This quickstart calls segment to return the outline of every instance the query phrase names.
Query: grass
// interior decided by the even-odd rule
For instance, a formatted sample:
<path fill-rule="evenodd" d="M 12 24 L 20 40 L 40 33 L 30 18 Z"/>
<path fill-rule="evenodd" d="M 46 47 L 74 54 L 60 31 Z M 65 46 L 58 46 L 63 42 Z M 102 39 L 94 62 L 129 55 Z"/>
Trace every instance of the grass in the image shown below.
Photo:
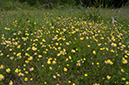
<path fill-rule="evenodd" d="M 129 85 L 129 49 L 129 19 L 128 21 L 129 15 L 128 8 L 114 9 L 113 10 L 109 9 L 84 8 L 83 11 L 75 8 L 68 9 L 60 9 L 44 10 L 46 9 L 36 10 L 6 11 L 0 11 L 0 26 L 1 24 L 0 33 L 0 84 L 3 85 L 9 84 L 20 85 L 45 85 L 43 84 L 52 85 L 84 85 L 110 85 L 108 84 L 115 85 Z M 115 24 L 110 23 L 113 16 L 116 19 Z"/>

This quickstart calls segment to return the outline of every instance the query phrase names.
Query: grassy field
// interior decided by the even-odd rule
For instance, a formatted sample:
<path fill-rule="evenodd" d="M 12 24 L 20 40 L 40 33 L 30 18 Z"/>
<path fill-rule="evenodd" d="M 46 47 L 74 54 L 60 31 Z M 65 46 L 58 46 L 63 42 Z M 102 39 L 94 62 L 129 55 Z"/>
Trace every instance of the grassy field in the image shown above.
<path fill-rule="evenodd" d="M 46 85 L 44 84 L 51 85 L 110 85 L 129 85 L 129 8 L 112 9 L 92 8 L 85 8 L 81 9 L 73 8 L 67 9 L 58 9 L 60 10 L 55 9 L 49 10 L 51 9 L 31 10 L 9 11 L 1 11 L 0 14 L 0 85 Z M 112 23 L 112 19 L 114 17 L 115 21 L 116 22 Z"/>

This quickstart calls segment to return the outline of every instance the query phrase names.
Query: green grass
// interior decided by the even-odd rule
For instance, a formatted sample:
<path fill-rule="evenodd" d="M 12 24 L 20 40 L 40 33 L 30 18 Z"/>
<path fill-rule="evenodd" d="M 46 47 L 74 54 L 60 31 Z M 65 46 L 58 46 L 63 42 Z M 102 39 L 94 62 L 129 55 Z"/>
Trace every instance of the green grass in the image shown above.
<path fill-rule="evenodd" d="M 58 9 L 47 10 L 43 9 L 39 10 L 32 10 L 10 11 L 1 11 L 0 14 L 0 74 L 0 85 L 11 84 L 11 80 L 14 85 L 45 85 L 43 84 L 52 85 L 96 85 L 129 85 L 129 32 L 129 15 L 128 8 L 114 9 L 107 9 L 83 8 L 83 11 L 76 8 L 71 8 L 69 9 L 63 9 L 56 10 Z M 115 25 L 111 23 L 111 18 L 114 17 L 116 21 Z"/>

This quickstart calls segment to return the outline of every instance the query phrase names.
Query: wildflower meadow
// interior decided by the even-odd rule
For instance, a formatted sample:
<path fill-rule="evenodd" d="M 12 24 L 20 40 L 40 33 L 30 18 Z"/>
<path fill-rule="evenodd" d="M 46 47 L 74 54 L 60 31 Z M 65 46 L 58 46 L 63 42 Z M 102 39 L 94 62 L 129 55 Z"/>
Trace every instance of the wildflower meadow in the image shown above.
<path fill-rule="evenodd" d="M 129 85 L 129 19 L 128 12 L 124 14 L 124 10 L 129 8 L 112 10 L 110 9 L 105 9 L 105 10 L 97 8 L 83 8 L 84 12 L 78 9 L 69 8 L 69 10 L 63 9 L 56 10 L 56 9 L 49 10 L 43 9 L 45 10 L 32 10 L 10 11 L 1 11 L 0 14 L 0 85 Z M 115 19 L 112 24 L 112 18 Z"/>

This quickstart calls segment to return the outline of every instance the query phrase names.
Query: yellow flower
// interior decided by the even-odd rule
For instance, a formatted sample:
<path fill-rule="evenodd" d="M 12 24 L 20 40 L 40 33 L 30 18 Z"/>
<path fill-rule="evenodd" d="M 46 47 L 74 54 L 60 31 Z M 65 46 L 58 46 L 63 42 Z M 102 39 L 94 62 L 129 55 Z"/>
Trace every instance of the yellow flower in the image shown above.
<path fill-rule="evenodd" d="M 64 67 L 64 71 L 67 71 L 67 69 L 68 68 Z"/>
<path fill-rule="evenodd" d="M 94 49 L 93 54 L 96 55 L 96 51 Z"/>
<path fill-rule="evenodd" d="M 2 53 L 0 55 L 1 56 L 4 54 Z"/>
<path fill-rule="evenodd" d="M 120 69 L 122 70 L 120 71 L 124 73 L 125 72 L 124 69 Z"/>
<path fill-rule="evenodd" d="M 26 77 L 25 76 L 24 81 L 28 81 L 28 78 Z"/>
<path fill-rule="evenodd" d="M 81 37 L 80 40 L 83 40 L 84 38 L 85 37 Z"/>
<path fill-rule="evenodd" d="M 103 48 L 100 48 L 100 50 L 103 50 Z"/>
<path fill-rule="evenodd" d="M 43 57 L 41 56 L 43 55 L 38 55 L 39 58 Z"/>
<path fill-rule="evenodd" d="M 4 80 L 4 77 L 1 73 L 0 75 L 0 82 L 3 78 Z"/>
<path fill-rule="evenodd" d="M 98 65 L 99 65 L 99 62 L 95 63 Z"/>
<path fill-rule="evenodd" d="M 19 73 L 17 72 L 19 71 L 17 67 L 15 70 L 15 73 Z"/>
<path fill-rule="evenodd" d="M 52 61 L 52 64 L 56 64 L 56 61 Z"/>
<path fill-rule="evenodd" d="M 45 39 L 42 39 L 43 42 L 46 42 Z"/>
<path fill-rule="evenodd" d="M 113 62 L 109 59 L 108 60 L 104 62 L 107 64 L 111 64 L 112 66 Z"/>
<path fill-rule="evenodd" d="M 123 81 L 127 80 L 125 79 L 127 78 L 122 78 Z"/>
<path fill-rule="evenodd" d="M 44 67 L 44 65 L 41 66 Z"/>
<path fill-rule="evenodd" d="M 51 26 L 51 29 L 55 28 L 53 27 L 55 26 Z"/>
<path fill-rule="evenodd" d="M 71 81 L 68 81 L 68 83 L 71 83 Z"/>
<path fill-rule="evenodd" d="M 128 62 L 123 56 L 122 61 L 123 64 L 127 64 Z"/>
<path fill-rule="evenodd" d="M 114 51 L 115 50 L 111 49 L 111 52 L 114 53 Z"/>
<path fill-rule="evenodd" d="M 34 67 L 32 67 L 28 69 L 30 70 L 28 71 L 33 71 L 34 69 Z"/>
<path fill-rule="evenodd" d="M 25 63 L 29 63 L 29 61 L 27 60 L 25 60 Z"/>
<path fill-rule="evenodd" d="M 49 67 L 50 70 L 52 70 L 52 67 Z"/>
<path fill-rule="evenodd" d="M 81 66 L 80 62 L 79 62 L 75 64 L 77 65 L 75 66 Z"/>
<path fill-rule="evenodd" d="M 71 84 L 74 85 L 75 85 L 75 83 Z"/>
<path fill-rule="evenodd" d="M 107 75 L 107 79 L 110 79 L 111 77 L 112 76 Z"/>
<path fill-rule="evenodd" d="M 106 50 L 108 51 L 109 50 L 106 46 Z"/>
<path fill-rule="evenodd" d="M 86 78 L 88 75 L 89 74 L 85 74 Z"/>
<path fill-rule="evenodd" d="M 73 49 L 70 51 L 73 53 L 77 52 Z"/>
<path fill-rule="evenodd" d="M 21 53 L 17 53 L 16 57 L 17 56 L 21 56 Z"/>
<path fill-rule="evenodd" d="M 60 56 L 62 54 L 58 53 L 57 56 Z"/>
<path fill-rule="evenodd" d="M 110 45 L 116 47 L 118 45 L 115 43 L 113 43 Z"/>
<path fill-rule="evenodd" d="M 29 37 L 22 37 L 23 41 L 26 41 L 28 38 Z"/>
<path fill-rule="evenodd" d="M 5 30 L 7 30 L 7 27 L 5 27 Z"/>
<path fill-rule="evenodd" d="M 27 59 L 29 60 L 33 60 L 33 57 L 31 56 Z"/>
<path fill-rule="evenodd" d="M 3 69 L 4 67 L 4 65 L 2 65 L 1 64 L 0 69 Z"/>
<path fill-rule="evenodd" d="M 56 75 L 60 77 L 60 74 L 58 74 Z"/>
<path fill-rule="evenodd" d="M 37 49 L 37 48 L 33 46 L 32 49 L 32 50 L 36 51 Z"/>
<path fill-rule="evenodd" d="M 72 59 L 70 55 L 69 58 L 70 59 Z"/>
<path fill-rule="evenodd" d="M 87 45 L 87 47 L 90 47 L 90 45 Z"/>
<path fill-rule="evenodd" d="M 53 78 L 56 78 L 55 74 L 54 76 L 53 74 Z"/>
<path fill-rule="evenodd" d="M 20 48 L 22 46 L 18 45 L 17 48 Z"/>
<path fill-rule="evenodd" d="M 49 60 L 46 62 L 49 64 L 51 64 L 51 61 Z"/>
<path fill-rule="evenodd" d="M 11 81 L 10 79 L 9 85 L 13 85 L 12 79 Z"/>
<path fill-rule="evenodd" d="M 126 81 L 126 85 L 129 85 L 129 81 Z"/>
<path fill-rule="evenodd" d="M 6 71 L 8 73 L 10 73 L 11 70 L 9 69 L 11 68 L 7 68 Z"/>
<path fill-rule="evenodd" d="M 123 57 L 128 58 L 128 56 L 126 55 Z"/>
<path fill-rule="evenodd" d="M 19 76 L 24 76 L 24 74 L 20 72 L 18 75 Z"/>
<path fill-rule="evenodd" d="M 102 39 L 104 39 L 104 37 L 99 38 Z"/>
<path fill-rule="evenodd" d="M 96 83 L 95 83 L 92 85 L 101 85 Z"/>
<path fill-rule="evenodd" d="M 66 42 L 66 45 L 69 45 L 69 42 Z"/>
<path fill-rule="evenodd" d="M 28 74 L 28 71 L 25 71 L 26 74 Z"/>
<path fill-rule="evenodd" d="M 31 82 L 33 79 L 34 78 L 30 78 Z"/>
<path fill-rule="evenodd" d="M 86 39 L 89 39 L 88 35 L 87 37 L 86 35 Z"/>
<path fill-rule="evenodd" d="M 47 82 L 44 82 L 44 84 L 47 84 Z"/>

